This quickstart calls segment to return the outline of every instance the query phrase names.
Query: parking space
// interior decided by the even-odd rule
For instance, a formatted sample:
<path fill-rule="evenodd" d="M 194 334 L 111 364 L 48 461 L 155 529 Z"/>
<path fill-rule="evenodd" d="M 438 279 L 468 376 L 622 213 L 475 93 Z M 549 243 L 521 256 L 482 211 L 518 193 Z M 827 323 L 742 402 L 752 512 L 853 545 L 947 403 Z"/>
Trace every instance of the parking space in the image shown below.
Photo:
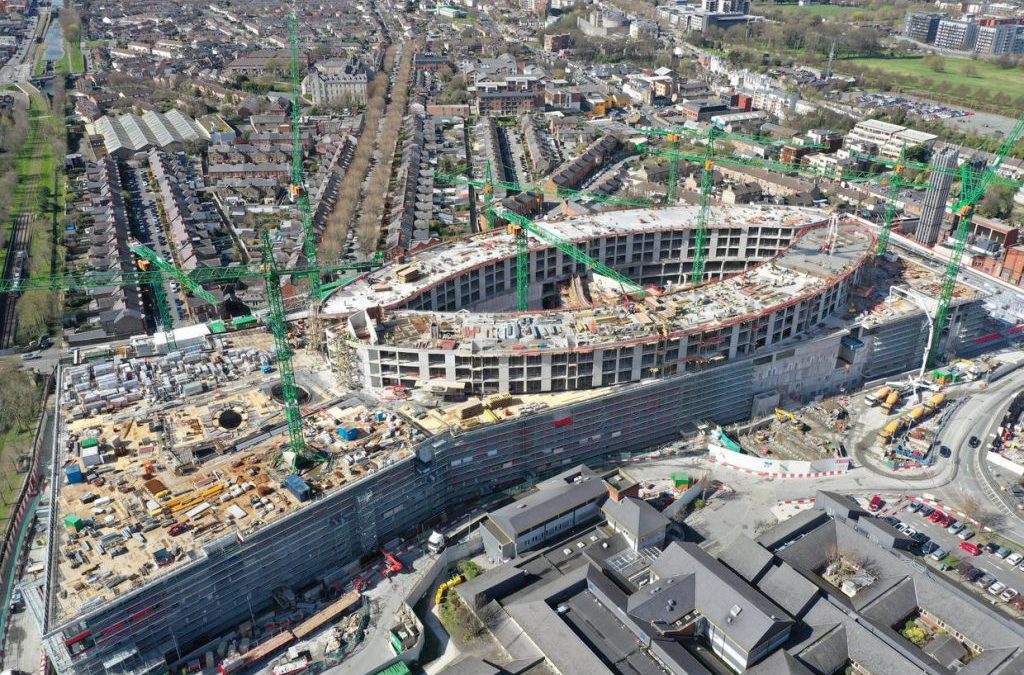
<path fill-rule="evenodd" d="M 945 551 L 948 555 L 925 554 L 920 559 L 927 564 L 938 569 L 949 568 L 945 572 L 952 578 L 962 582 L 988 601 L 1003 604 L 1011 600 L 1017 591 L 1024 592 L 1024 552 L 1005 547 L 996 549 L 1000 542 L 991 540 L 983 531 L 966 539 L 961 538 L 963 531 L 957 534 L 959 522 L 949 527 L 943 527 L 944 520 L 935 515 L 942 510 L 924 504 L 916 510 L 909 501 L 904 501 L 887 517 L 894 518 L 917 533 L 922 534 Z M 962 547 L 965 541 L 976 546 L 980 553 L 976 556 Z M 965 560 L 979 572 L 969 572 L 966 567 L 961 567 L 960 572 L 955 569 Z M 969 525 L 964 529 L 975 530 L 974 526 Z M 985 592 L 990 587 L 992 592 Z M 931 547 L 926 545 L 925 551 Z"/>

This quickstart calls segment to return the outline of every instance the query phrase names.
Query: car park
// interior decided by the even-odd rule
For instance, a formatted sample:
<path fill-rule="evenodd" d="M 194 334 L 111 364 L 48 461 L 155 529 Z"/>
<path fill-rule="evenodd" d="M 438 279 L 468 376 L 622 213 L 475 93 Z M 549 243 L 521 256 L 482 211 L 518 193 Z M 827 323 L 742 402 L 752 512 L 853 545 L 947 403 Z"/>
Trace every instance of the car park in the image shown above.
<path fill-rule="evenodd" d="M 1006 589 L 1006 585 L 998 581 L 996 581 L 990 585 L 986 589 L 988 593 L 992 595 L 997 596 L 1001 593 Z"/>
<path fill-rule="evenodd" d="M 1002 601 L 1006 602 L 1010 602 L 1019 595 L 1018 591 L 1012 588 L 1007 588 L 999 596 Z"/>

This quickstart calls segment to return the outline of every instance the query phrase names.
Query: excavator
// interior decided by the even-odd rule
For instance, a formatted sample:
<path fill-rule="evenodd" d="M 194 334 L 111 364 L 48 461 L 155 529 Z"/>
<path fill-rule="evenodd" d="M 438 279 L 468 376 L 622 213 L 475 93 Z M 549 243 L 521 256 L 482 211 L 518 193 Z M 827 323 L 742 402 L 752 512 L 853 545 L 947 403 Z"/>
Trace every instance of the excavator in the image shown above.
<path fill-rule="evenodd" d="M 806 424 L 793 413 L 787 410 L 780 408 L 775 408 L 775 416 L 778 422 L 788 421 L 793 429 L 802 433 L 807 431 L 808 428 Z"/>

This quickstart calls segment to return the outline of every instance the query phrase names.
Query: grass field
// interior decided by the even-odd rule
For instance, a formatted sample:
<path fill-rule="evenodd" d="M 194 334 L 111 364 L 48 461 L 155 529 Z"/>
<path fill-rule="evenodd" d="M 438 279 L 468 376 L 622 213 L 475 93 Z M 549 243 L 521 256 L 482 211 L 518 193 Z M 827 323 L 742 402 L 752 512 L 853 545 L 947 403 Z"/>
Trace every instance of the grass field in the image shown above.
<path fill-rule="evenodd" d="M 971 101 L 1007 108 L 1017 107 L 1014 99 L 1024 93 L 1024 68 L 1003 68 L 985 61 L 951 57 L 934 57 L 942 62 L 941 71 L 936 71 L 921 57 L 870 57 L 844 60 L 837 63 L 836 71 L 858 74 L 866 67 L 879 71 L 892 78 L 894 84 L 904 90 L 932 96 L 940 100 L 958 99 L 968 106 Z"/>
<path fill-rule="evenodd" d="M 0 528 L 5 527 L 11 503 L 17 495 L 26 474 L 15 473 L 15 466 L 19 455 L 28 452 L 34 431 L 18 433 L 9 431 L 0 435 Z"/>
<path fill-rule="evenodd" d="M 808 14 L 822 18 L 830 18 L 844 15 L 859 11 L 863 11 L 863 8 L 846 6 L 826 5 L 814 5 L 802 7 L 795 5 L 763 5 L 764 8 L 770 8 L 779 10 L 787 14 Z"/>
<path fill-rule="evenodd" d="M 70 42 L 65 39 L 64 44 L 65 58 L 68 62 L 69 70 L 70 74 L 80 74 L 85 72 L 85 61 L 80 44 Z"/>

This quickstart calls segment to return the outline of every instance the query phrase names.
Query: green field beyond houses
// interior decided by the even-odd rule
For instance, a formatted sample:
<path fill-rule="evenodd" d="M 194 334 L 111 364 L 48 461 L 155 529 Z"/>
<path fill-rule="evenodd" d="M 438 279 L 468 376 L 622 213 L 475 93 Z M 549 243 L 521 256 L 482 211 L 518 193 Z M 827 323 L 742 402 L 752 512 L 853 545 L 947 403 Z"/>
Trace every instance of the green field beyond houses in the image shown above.
<path fill-rule="evenodd" d="M 985 61 L 962 58 L 932 56 L 928 57 L 871 57 L 842 60 L 835 70 L 854 75 L 864 75 L 866 85 L 886 89 L 893 87 L 909 92 L 923 94 L 946 102 L 957 102 L 969 106 L 973 102 L 986 106 L 1000 109 L 1014 116 L 1019 115 L 1019 110 L 1024 102 L 1024 68 L 1014 67 L 1005 68 Z"/>

